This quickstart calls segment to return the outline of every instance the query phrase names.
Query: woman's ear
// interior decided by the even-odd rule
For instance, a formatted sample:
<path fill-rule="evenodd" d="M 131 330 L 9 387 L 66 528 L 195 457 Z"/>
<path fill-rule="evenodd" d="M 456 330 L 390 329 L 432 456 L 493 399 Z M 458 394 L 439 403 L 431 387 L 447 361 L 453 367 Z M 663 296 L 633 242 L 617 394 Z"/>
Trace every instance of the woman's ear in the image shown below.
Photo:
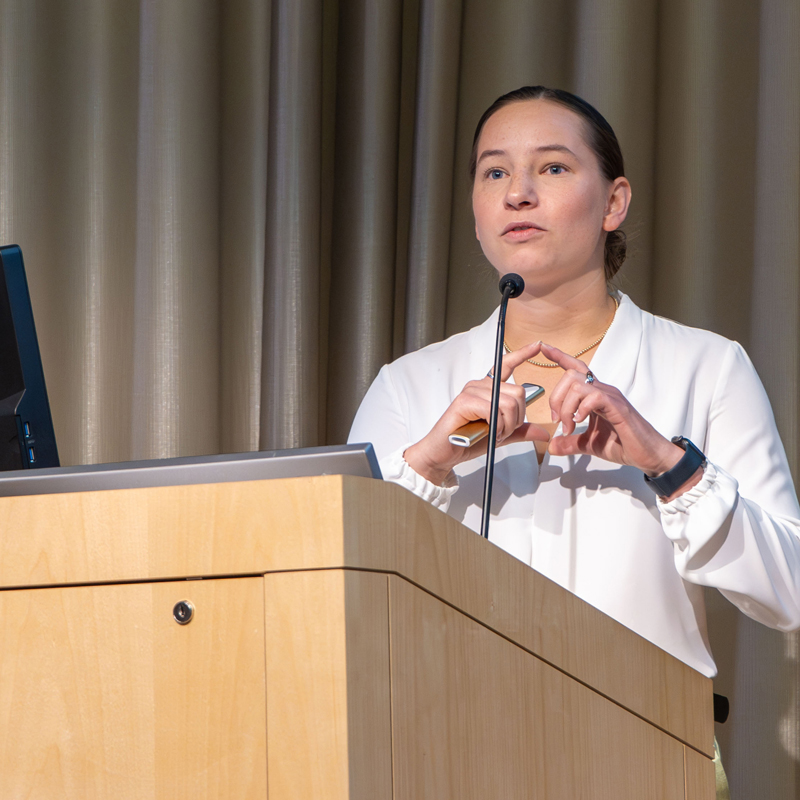
<path fill-rule="evenodd" d="M 618 177 L 612 182 L 609 190 L 608 199 L 603 220 L 603 230 L 608 231 L 615 230 L 620 227 L 626 218 L 631 198 L 631 187 L 629 181 L 624 177 Z"/>

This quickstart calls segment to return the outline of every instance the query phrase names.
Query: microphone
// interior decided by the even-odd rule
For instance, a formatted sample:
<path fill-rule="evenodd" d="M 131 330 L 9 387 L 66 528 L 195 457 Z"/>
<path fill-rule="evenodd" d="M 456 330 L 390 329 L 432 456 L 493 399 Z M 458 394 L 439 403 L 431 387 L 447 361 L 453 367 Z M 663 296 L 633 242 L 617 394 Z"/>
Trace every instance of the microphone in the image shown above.
<path fill-rule="evenodd" d="M 487 457 L 485 477 L 481 527 L 481 535 L 488 540 L 488 534 L 496 444 L 496 436 L 499 407 L 499 401 L 506 311 L 508 300 L 518 296 L 524 291 L 524 281 L 521 276 L 514 273 L 508 273 L 500 279 L 499 289 L 502 295 L 499 313 L 493 373 L 493 381 L 489 423 Z"/>
<path fill-rule="evenodd" d="M 514 273 L 509 273 L 501 278 L 499 285 L 499 289 L 504 298 L 500 303 L 507 302 L 507 299 L 512 299 L 518 297 L 524 290 L 525 285 L 522 277 Z M 498 324 L 505 325 L 505 315 L 503 309 L 502 314 L 502 322 Z M 508 298 L 506 298 L 505 293 L 508 288 Z"/>

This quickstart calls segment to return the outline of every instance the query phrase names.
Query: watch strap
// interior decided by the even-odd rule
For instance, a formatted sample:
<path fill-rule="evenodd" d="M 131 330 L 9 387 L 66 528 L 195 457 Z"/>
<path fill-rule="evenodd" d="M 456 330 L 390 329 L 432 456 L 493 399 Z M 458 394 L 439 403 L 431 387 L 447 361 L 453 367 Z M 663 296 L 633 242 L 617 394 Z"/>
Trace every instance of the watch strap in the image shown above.
<path fill-rule="evenodd" d="M 674 467 L 661 475 L 653 477 L 644 476 L 645 481 L 660 497 L 669 497 L 687 481 L 693 476 L 697 469 L 705 464 L 707 458 L 690 440 L 682 436 L 675 436 L 671 441 L 685 451 L 683 456 Z"/>

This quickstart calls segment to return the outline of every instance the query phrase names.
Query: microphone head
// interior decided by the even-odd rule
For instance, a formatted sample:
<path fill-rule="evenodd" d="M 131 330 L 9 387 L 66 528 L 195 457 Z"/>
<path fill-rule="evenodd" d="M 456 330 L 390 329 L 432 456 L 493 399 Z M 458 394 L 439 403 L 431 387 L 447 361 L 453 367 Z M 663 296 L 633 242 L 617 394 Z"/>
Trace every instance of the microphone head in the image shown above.
<path fill-rule="evenodd" d="M 499 289 L 502 294 L 505 294 L 507 287 L 511 287 L 508 293 L 508 298 L 514 298 L 520 295 L 523 291 L 525 286 L 523 278 L 519 275 L 514 273 L 508 273 L 501 278 L 499 285 Z"/>

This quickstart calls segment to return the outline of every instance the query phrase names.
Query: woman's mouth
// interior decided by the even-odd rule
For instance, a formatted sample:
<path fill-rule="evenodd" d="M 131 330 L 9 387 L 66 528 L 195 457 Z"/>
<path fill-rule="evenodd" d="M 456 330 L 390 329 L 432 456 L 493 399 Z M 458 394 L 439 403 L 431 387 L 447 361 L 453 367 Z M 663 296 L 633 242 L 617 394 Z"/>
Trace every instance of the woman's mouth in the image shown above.
<path fill-rule="evenodd" d="M 508 224 L 503 231 L 502 236 L 509 239 L 518 240 L 526 239 L 536 234 L 543 232 L 543 229 L 529 221 L 519 221 Z"/>

